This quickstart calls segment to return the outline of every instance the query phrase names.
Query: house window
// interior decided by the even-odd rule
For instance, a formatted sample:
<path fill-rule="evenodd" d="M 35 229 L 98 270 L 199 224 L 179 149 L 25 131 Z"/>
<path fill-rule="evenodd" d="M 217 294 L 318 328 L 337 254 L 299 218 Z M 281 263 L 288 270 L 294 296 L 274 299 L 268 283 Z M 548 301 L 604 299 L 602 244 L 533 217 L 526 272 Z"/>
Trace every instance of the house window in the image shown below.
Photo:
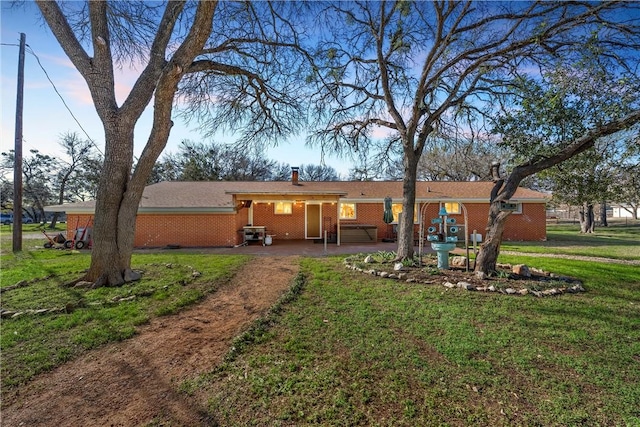
<path fill-rule="evenodd" d="M 460 204 L 457 202 L 446 202 L 443 204 L 448 214 L 460 214 Z"/>
<path fill-rule="evenodd" d="M 292 214 L 292 210 L 293 202 L 276 202 L 274 205 L 274 214 L 288 215 Z"/>
<path fill-rule="evenodd" d="M 340 219 L 356 219 L 356 204 L 354 203 L 341 203 L 340 206 Z"/>
<path fill-rule="evenodd" d="M 392 205 L 393 219 L 393 223 L 398 223 L 399 213 L 403 211 L 403 208 L 401 203 L 393 203 Z M 414 223 L 418 223 L 418 211 L 417 206 L 414 206 L 414 217 L 413 221 Z"/>
<path fill-rule="evenodd" d="M 521 214 L 522 212 L 522 205 L 521 203 L 513 202 L 501 202 L 501 206 L 500 207 L 502 211 L 507 211 L 511 212 L 515 214 Z"/>

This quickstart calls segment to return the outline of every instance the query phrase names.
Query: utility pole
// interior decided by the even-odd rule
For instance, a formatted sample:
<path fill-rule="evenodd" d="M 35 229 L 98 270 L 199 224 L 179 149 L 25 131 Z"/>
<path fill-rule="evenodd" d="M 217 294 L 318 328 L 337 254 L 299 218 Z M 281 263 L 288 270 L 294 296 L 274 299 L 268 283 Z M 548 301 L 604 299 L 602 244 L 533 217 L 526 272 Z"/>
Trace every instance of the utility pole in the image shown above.
<path fill-rule="evenodd" d="M 23 183 L 22 174 L 23 170 L 22 165 L 23 119 L 24 72 L 25 52 L 25 44 L 26 37 L 24 33 L 20 33 L 18 71 L 16 103 L 15 140 L 14 163 L 14 195 L 13 218 L 13 253 L 22 251 L 22 205 Z"/>

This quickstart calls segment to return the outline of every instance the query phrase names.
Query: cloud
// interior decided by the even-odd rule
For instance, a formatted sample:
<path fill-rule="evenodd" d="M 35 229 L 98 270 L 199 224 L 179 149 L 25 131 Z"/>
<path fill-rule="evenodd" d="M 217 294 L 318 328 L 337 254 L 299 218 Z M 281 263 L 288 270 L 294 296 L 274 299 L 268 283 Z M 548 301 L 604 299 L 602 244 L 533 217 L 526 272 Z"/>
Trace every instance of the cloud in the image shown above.
<path fill-rule="evenodd" d="M 75 70 L 75 67 L 71 61 L 67 56 L 61 55 L 52 55 L 44 53 L 37 53 L 38 57 L 45 68 L 48 66 L 61 67 Z"/>

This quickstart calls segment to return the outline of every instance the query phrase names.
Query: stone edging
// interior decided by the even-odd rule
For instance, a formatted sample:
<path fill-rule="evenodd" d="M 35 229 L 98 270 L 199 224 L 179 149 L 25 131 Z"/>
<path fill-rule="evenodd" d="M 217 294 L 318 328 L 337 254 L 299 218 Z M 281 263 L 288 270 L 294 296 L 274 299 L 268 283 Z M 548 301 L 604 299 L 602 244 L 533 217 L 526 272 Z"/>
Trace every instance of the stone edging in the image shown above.
<path fill-rule="evenodd" d="M 506 295 L 512 295 L 519 296 L 530 295 L 538 297 L 542 297 L 553 296 L 568 293 L 574 294 L 575 293 L 586 292 L 581 282 L 574 280 L 572 286 L 550 288 L 542 291 L 537 291 L 525 289 L 504 288 L 506 289 L 497 288 L 493 285 L 487 286 L 477 286 L 465 281 L 454 283 L 447 281 L 441 282 L 441 285 L 449 289 L 459 288 L 469 291 L 490 292 L 494 292 Z M 409 283 L 438 284 L 439 280 L 420 280 L 408 277 L 407 273 L 401 272 L 395 272 L 391 273 L 386 271 L 377 270 L 373 268 L 369 269 L 363 269 L 355 264 L 351 264 L 346 258 L 344 262 L 346 268 L 359 272 L 383 278 L 392 279 Z"/>

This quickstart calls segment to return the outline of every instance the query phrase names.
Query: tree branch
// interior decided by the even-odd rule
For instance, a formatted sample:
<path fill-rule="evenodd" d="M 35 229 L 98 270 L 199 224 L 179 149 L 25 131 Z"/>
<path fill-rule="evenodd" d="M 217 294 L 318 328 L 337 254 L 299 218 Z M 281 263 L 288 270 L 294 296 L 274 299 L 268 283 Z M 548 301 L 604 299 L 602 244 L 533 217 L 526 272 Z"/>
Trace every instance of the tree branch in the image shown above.
<path fill-rule="evenodd" d="M 597 139 L 610 135 L 633 126 L 640 123 L 640 110 L 636 110 L 619 119 L 598 127 L 586 133 L 581 137 L 576 140 L 554 155 L 543 158 L 537 161 L 516 166 L 507 179 L 503 188 L 498 196 L 497 200 L 507 200 L 512 197 L 522 180 L 526 177 L 555 166 L 568 159 L 587 150 L 593 146 Z"/>

